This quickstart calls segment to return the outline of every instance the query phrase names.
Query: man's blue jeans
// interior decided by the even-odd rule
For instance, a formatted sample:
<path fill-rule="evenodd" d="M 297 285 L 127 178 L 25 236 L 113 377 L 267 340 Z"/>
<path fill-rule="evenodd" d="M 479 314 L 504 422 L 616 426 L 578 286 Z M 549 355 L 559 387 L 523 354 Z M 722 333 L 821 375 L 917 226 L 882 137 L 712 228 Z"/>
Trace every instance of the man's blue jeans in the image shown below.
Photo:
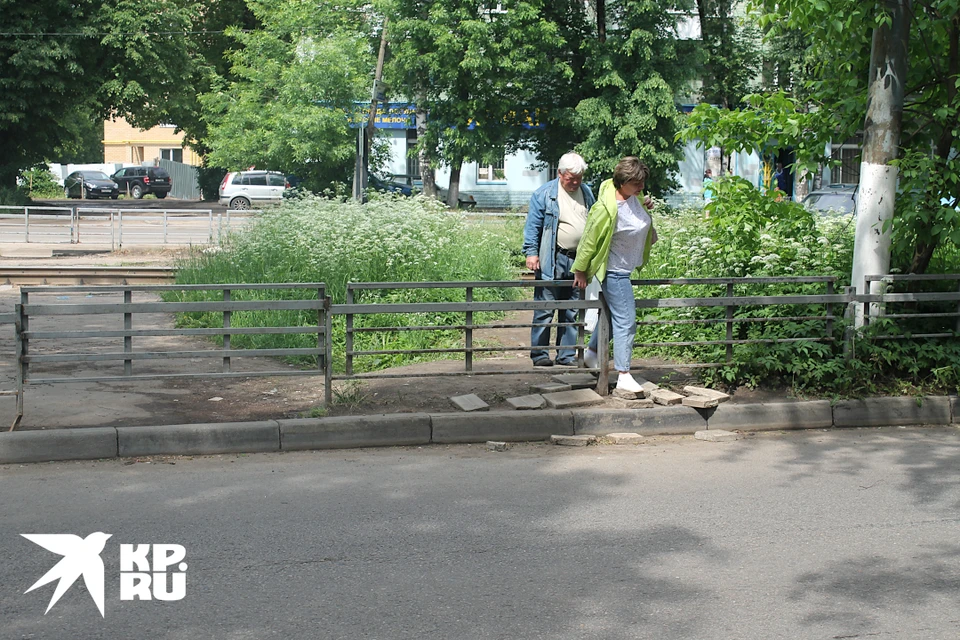
<path fill-rule="evenodd" d="M 550 325 L 553 321 L 555 310 L 534 310 L 532 322 L 536 325 L 531 329 L 531 346 L 546 347 L 550 345 Z M 574 287 L 534 287 L 534 299 L 538 301 L 569 300 L 578 300 L 582 297 L 580 290 Z M 549 274 L 540 274 L 538 279 L 572 280 L 574 276 L 571 270 L 574 259 L 558 252 L 555 258 L 555 272 L 552 278 Z M 578 331 L 576 326 L 557 327 L 557 345 L 576 345 Z M 556 310 L 558 322 L 573 323 L 577 322 L 577 309 Z M 577 352 L 573 349 L 560 349 L 557 354 L 557 362 L 574 362 Z M 533 348 L 530 355 L 534 362 L 551 356 L 547 350 Z"/>
<path fill-rule="evenodd" d="M 620 372 L 629 372 L 635 336 L 637 328 L 635 299 L 633 287 L 630 280 L 631 273 L 608 271 L 602 283 L 602 289 L 607 306 L 609 310 L 615 369 Z M 596 353 L 598 349 L 598 333 L 595 329 L 589 342 L 589 348 Z"/>

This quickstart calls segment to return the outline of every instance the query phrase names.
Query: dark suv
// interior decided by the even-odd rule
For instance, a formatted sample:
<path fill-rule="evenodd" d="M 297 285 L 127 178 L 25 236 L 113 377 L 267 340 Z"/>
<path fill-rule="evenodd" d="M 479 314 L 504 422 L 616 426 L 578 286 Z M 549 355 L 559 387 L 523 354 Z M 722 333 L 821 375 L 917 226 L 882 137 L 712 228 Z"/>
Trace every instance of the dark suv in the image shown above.
<path fill-rule="evenodd" d="M 172 181 L 170 175 L 165 169 L 158 167 L 144 167 L 127 167 L 119 170 L 111 177 L 119 186 L 120 193 L 127 194 L 135 199 L 139 199 L 148 194 L 153 194 L 159 199 L 165 198 L 172 188 Z"/>

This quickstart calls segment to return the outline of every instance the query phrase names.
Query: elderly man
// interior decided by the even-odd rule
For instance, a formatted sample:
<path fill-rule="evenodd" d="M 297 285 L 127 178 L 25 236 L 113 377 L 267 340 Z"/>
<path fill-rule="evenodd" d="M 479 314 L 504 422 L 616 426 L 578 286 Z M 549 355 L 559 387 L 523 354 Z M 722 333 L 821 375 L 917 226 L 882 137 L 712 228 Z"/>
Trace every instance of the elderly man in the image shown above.
<path fill-rule="evenodd" d="M 558 176 L 537 189 L 531 196 L 524 232 L 523 251 L 526 257 L 526 267 L 534 271 L 537 280 L 572 280 L 574 276 L 571 269 L 589 210 L 596 200 L 590 188 L 582 184 L 582 177 L 587 165 L 581 156 L 571 152 L 562 156 L 557 164 Z M 554 364 L 546 347 L 550 346 L 550 328 L 554 315 L 554 310 L 535 310 L 533 316 L 534 327 L 531 332 L 531 356 L 534 366 L 550 366 Z M 578 300 L 581 292 L 573 287 L 535 287 L 534 299 L 539 301 L 558 300 Z M 569 325 L 557 328 L 557 345 L 575 345 L 577 338 L 577 327 Z M 576 365 L 575 349 L 559 349 L 555 362 L 560 365 Z M 562 323 L 576 323 L 576 310 L 558 310 L 558 321 Z"/>

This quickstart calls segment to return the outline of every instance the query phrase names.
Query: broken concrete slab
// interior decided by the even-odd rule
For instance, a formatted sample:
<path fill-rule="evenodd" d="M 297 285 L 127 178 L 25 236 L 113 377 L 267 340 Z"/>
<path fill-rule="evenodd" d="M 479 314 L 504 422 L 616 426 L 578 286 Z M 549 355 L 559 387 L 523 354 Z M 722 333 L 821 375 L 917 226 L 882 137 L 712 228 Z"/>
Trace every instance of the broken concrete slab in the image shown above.
<path fill-rule="evenodd" d="M 553 444 L 564 446 L 586 446 L 597 442 L 598 438 L 593 435 L 551 435 L 550 439 Z"/>
<path fill-rule="evenodd" d="M 651 392 L 650 397 L 655 403 L 663 405 L 677 405 L 682 403 L 684 396 L 668 390 L 666 389 L 657 388 Z"/>
<path fill-rule="evenodd" d="M 549 407 L 559 409 L 578 407 L 602 403 L 604 398 L 591 389 L 582 388 L 563 392 L 544 394 L 543 397 Z"/>
<path fill-rule="evenodd" d="M 531 385 L 529 389 L 532 394 L 552 393 L 571 390 L 573 388 L 568 384 L 553 382 Z"/>
<path fill-rule="evenodd" d="M 649 399 L 645 399 L 629 400 L 620 398 L 610 397 L 607 401 L 607 405 L 612 408 L 625 409 L 647 409 L 655 407 L 653 400 Z"/>
<path fill-rule="evenodd" d="M 724 442 L 735 441 L 741 439 L 743 435 L 725 430 L 714 429 L 710 430 L 697 431 L 694 435 L 696 439 L 711 442 Z"/>
<path fill-rule="evenodd" d="M 511 398 L 507 398 L 506 402 L 518 410 L 534 410 L 541 409 L 547 404 L 543 396 L 539 394 L 532 394 Z"/>
<path fill-rule="evenodd" d="M 455 396 L 450 398 L 451 402 L 458 408 L 466 412 L 479 411 L 488 411 L 490 406 L 475 394 L 466 394 L 468 395 Z"/>
<path fill-rule="evenodd" d="M 620 445 L 642 444 L 645 440 L 645 436 L 637 433 L 613 433 L 603 436 L 603 440 L 609 444 Z"/>
<path fill-rule="evenodd" d="M 726 393 L 707 388 L 687 385 L 683 387 L 683 392 L 689 396 L 699 396 L 717 400 L 720 403 L 730 400 L 730 396 Z"/>
<path fill-rule="evenodd" d="M 648 393 L 646 390 L 642 389 L 636 392 L 616 388 L 610 393 L 615 397 L 627 400 L 634 400 L 643 399 L 648 397 Z"/>
<path fill-rule="evenodd" d="M 709 398 L 705 396 L 697 396 L 695 395 L 683 398 L 682 403 L 683 406 L 688 406 L 697 409 L 705 409 L 717 407 L 721 400 L 714 398 Z"/>
<path fill-rule="evenodd" d="M 509 444 L 507 442 L 497 441 L 488 441 L 486 444 L 488 450 L 497 452 L 501 452 L 505 451 L 509 448 Z"/>
<path fill-rule="evenodd" d="M 571 389 L 575 390 L 580 389 L 589 389 L 595 387 L 597 383 L 597 376 L 587 373 L 571 373 L 552 376 L 550 379 L 558 383 L 570 385 Z"/>

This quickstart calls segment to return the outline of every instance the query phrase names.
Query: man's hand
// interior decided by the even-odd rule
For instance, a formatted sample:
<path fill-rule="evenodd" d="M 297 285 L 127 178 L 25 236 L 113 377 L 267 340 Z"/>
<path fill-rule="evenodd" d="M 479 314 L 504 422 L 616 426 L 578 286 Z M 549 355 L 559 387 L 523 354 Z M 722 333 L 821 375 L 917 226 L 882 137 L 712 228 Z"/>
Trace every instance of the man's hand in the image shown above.
<path fill-rule="evenodd" d="M 533 271 L 540 271 L 540 263 L 539 256 L 526 256 L 526 267 Z"/>
<path fill-rule="evenodd" d="M 582 290 L 586 289 L 587 285 L 587 280 L 585 271 L 575 271 L 574 276 L 574 287 Z"/>

